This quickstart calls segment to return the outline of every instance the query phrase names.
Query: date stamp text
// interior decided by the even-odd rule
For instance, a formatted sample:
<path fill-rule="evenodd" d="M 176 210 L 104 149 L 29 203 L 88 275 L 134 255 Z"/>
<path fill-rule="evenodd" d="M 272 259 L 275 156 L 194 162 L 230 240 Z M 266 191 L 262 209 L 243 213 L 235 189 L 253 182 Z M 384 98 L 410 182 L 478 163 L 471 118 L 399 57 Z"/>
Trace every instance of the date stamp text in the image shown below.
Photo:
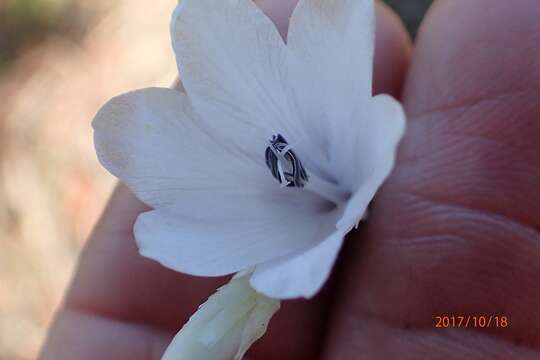
<path fill-rule="evenodd" d="M 508 316 L 502 315 L 436 315 L 434 318 L 434 327 L 437 328 L 506 328 L 510 326 L 510 321 Z"/>

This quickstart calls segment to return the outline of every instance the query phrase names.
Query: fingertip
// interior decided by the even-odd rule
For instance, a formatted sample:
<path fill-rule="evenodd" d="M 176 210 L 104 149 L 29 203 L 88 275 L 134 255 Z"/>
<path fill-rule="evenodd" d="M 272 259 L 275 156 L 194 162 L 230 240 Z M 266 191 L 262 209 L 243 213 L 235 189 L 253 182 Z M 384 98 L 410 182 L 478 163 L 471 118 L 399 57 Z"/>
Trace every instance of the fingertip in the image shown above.
<path fill-rule="evenodd" d="M 398 98 L 400 97 L 402 86 L 406 75 L 410 60 L 412 48 L 412 41 L 403 23 L 397 14 L 389 7 L 380 1 L 377 1 L 376 12 L 377 10 L 376 23 L 376 40 L 373 89 L 374 95 L 386 93 Z"/>
<path fill-rule="evenodd" d="M 411 113 L 418 114 L 452 104 L 459 104 L 472 100 L 485 98 L 510 91 L 537 87 L 540 82 L 538 75 L 540 50 L 539 41 L 540 29 L 538 0 L 493 1 L 489 0 L 438 0 L 430 9 L 420 29 L 415 46 L 415 50 L 405 91 L 406 98 L 415 99 L 408 104 Z"/>

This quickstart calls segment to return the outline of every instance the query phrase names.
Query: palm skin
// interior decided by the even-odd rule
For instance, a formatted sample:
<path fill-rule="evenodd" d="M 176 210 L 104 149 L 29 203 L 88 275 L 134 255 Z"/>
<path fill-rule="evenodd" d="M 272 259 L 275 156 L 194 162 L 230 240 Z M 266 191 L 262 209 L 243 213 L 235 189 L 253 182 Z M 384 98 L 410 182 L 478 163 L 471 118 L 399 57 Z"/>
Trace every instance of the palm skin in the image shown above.
<path fill-rule="evenodd" d="M 493 1 L 438 0 L 428 14 L 413 52 L 397 18 L 381 5 L 378 10 L 375 78 L 374 91 L 401 95 L 409 118 L 407 132 L 400 148 L 396 169 L 375 198 L 368 222 L 348 238 L 332 280 L 314 300 L 286 302 L 271 324 L 268 334 L 249 352 L 249 359 L 274 359 L 277 348 L 281 359 L 511 359 L 540 358 L 540 191 L 540 104 L 537 100 L 540 81 L 540 10 L 536 0 Z M 147 209 L 123 187 L 117 189 L 81 256 L 79 268 L 40 356 L 41 360 L 85 359 L 158 359 L 179 326 L 224 279 L 192 278 L 166 269 L 138 255 L 132 235 L 132 226 L 137 214 Z M 510 325 L 504 328 L 434 328 L 435 315 L 507 315 Z M 284 33 L 295 0 L 257 1 Z"/>

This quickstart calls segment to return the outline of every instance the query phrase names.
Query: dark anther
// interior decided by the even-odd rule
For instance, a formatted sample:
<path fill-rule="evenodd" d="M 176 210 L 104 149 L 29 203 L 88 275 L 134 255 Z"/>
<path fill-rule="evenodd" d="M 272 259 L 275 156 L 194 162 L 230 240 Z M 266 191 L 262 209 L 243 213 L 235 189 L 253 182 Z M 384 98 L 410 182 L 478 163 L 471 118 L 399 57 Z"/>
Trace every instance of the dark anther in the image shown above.
<path fill-rule="evenodd" d="M 278 134 L 273 136 L 265 153 L 266 163 L 272 174 L 281 184 L 290 187 L 303 187 L 309 178 L 301 162 L 293 151 L 289 147 L 287 142 L 282 135 Z"/>

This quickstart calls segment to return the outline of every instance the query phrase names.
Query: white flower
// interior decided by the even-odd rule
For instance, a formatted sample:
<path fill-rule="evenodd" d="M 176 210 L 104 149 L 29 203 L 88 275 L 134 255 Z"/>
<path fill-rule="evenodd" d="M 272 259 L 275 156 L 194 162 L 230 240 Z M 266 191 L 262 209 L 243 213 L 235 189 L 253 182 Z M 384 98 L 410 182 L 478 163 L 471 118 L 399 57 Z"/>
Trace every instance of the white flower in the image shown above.
<path fill-rule="evenodd" d="M 135 236 L 142 254 L 180 272 L 201 276 L 219 276 L 246 270 L 205 303 L 178 334 L 163 359 L 240 359 L 249 346 L 264 333 L 269 319 L 279 306 L 279 299 L 314 296 L 328 278 L 345 236 L 362 218 L 376 191 L 392 169 L 397 145 L 404 131 L 405 119 L 401 105 L 389 96 L 371 96 L 374 43 L 374 0 L 300 0 L 291 18 L 286 45 L 272 23 L 251 0 L 182 0 L 172 18 L 171 32 L 180 74 L 186 93 L 168 89 L 152 88 L 132 92 L 113 99 L 100 110 L 94 121 L 96 151 L 102 164 L 128 186 L 137 197 L 154 209 L 139 216 L 134 227 Z"/>
<path fill-rule="evenodd" d="M 126 184 L 137 197 L 154 209 L 138 217 L 134 230 L 141 253 L 177 271 L 200 276 L 219 276 L 253 268 L 250 283 L 261 294 L 277 299 L 314 296 L 327 279 L 346 234 L 361 220 L 376 191 L 392 169 L 397 145 L 404 130 L 405 120 L 401 105 L 389 96 L 371 96 L 374 43 L 374 19 L 373 0 L 300 0 L 291 18 L 286 45 L 272 23 L 251 0 L 182 0 L 172 18 L 171 33 L 185 94 L 169 89 L 149 88 L 126 94 L 113 99 L 102 108 L 93 122 L 97 153 L 103 165 Z"/>

